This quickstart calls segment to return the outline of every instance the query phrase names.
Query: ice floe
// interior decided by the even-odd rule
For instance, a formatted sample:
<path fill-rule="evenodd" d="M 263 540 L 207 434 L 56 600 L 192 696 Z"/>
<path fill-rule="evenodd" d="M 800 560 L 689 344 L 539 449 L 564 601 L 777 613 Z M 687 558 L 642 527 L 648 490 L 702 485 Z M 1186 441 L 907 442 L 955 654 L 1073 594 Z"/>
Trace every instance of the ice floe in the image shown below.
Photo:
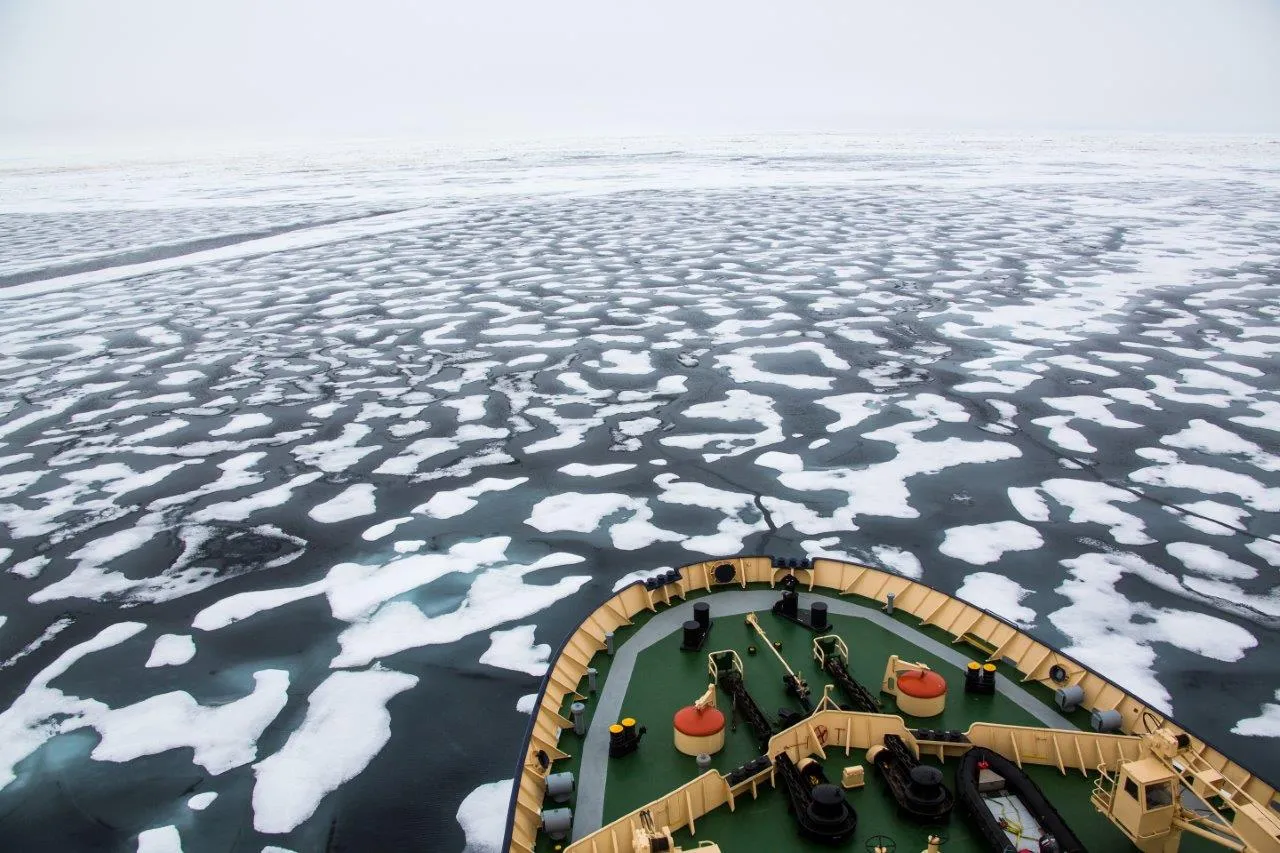
<path fill-rule="evenodd" d="M 1197 612 L 1158 607 L 1126 598 L 1115 586 L 1127 572 L 1169 590 L 1178 589 L 1177 580 L 1160 569 L 1133 555 L 1092 553 L 1061 561 L 1070 576 L 1056 589 L 1073 603 L 1050 614 L 1051 621 L 1071 642 L 1062 650 L 1100 671 L 1147 702 L 1171 714 L 1171 695 L 1153 672 L 1157 654 L 1151 643 L 1164 642 L 1222 662 L 1237 661 L 1258 642 L 1248 631 L 1221 618 Z"/>
<path fill-rule="evenodd" d="M 410 648 L 451 643 L 469 635 L 494 628 L 503 623 L 526 618 L 575 593 L 591 579 L 585 575 L 569 575 L 549 585 L 525 583 L 525 577 L 541 569 L 582 562 L 576 555 L 555 554 L 529 565 L 507 564 L 486 569 L 475 577 L 464 600 L 456 610 L 429 617 L 411 602 L 397 601 L 384 605 L 366 619 L 354 623 L 338 636 L 340 651 L 330 664 L 335 667 L 357 667 Z"/>
<path fill-rule="evenodd" d="M 218 796 L 218 792 L 208 791 L 191 796 L 186 802 L 189 808 L 195 811 L 202 811 L 208 808 Z"/>
<path fill-rule="evenodd" d="M 121 644 L 146 628 L 145 622 L 120 622 L 103 629 L 92 638 L 69 648 L 36 675 L 26 688 L 0 716 L 0 790 L 14 782 L 16 765 L 56 734 L 89 725 L 108 709 L 101 702 L 67 695 L 49 684 L 79 661 L 95 652 Z"/>
<path fill-rule="evenodd" d="M 582 463 L 572 463 L 557 469 L 568 476 L 600 478 L 627 471 L 637 467 L 632 463 L 618 463 L 595 465 L 590 465 Z"/>
<path fill-rule="evenodd" d="M 1006 619 L 1024 628 L 1031 627 L 1036 621 L 1036 612 L 1021 603 L 1030 591 L 1008 577 L 988 572 L 979 572 L 966 576 L 956 593 L 957 597 Z"/>
<path fill-rule="evenodd" d="M 918 558 L 911 552 L 891 546 L 878 545 L 872 547 L 871 551 L 879 562 L 889 570 L 909 578 L 918 579 L 923 576 L 923 568 Z"/>
<path fill-rule="evenodd" d="M 465 835 L 466 843 L 462 853 L 500 853 L 505 830 L 505 817 L 509 809 L 514 780 L 509 779 L 481 785 L 464 798 L 457 811 L 457 820 Z"/>
<path fill-rule="evenodd" d="M 137 853 L 183 853 L 180 834 L 176 826 L 172 825 L 145 830 L 138 835 Z"/>
<path fill-rule="evenodd" d="M 388 741 L 391 735 L 388 701 L 418 684 L 418 677 L 381 668 L 357 672 L 342 671 L 332 673 L 309 695 L 306 715 L 280 750 L 254 765 L 255 779 L 252 797 L 254 828 L 263 833 L 289 833 L 314 813 L 325 796 L 361 772 Z"/>
<path fill-rule="evenodd" d="M 189 693 L 179 691 L 153 696 L 138 703 L 102 712 L 89 723 L 101 733 L 101 739 L 90 755 L 100 761 L 126 762 L 145 755 L 154 755 L 168 750 L 188 747 L 193 749 L 193 761 L 214 776 L 253 761 L 257 756 L 257 739 L 285 706 L 289 685 L 289 674 L 282 670 L 262 670 L 254 673 L 255 689 L 245 697 L 213 707 L 200 706 Z"/>
<path fill-rule="evenodd" d="M 944 533 L 944 541 L 938 548 L 944 554 L 975 565 L 986 565 L 998 561 L 1007 552 L 1035 550 L 1043 546 L 1043 538 L 1036 529 L 1015 520 L 948 528 Z"/>
<path fill-rule="evenodd" d="M 210 430 L 208 434 L 212 436 L 219 436 L 235 434 L 267 426 L 272 423 L 272 419 L 263 413 L 249 413 L 234 416 L 223 426 Z"/>
<path fill-rule="evenodd" d="M 308 514 L 312 519 L 324 523 L 335 523 L 355 518 L 374 514 L 376 510 L 373 484 L 354 484 L 329 500 L 311 509 Z"/>
<path fill-rule="evenodd" d="M 476 506 L 479 498 L 486 494 L 508 491 L 528 481 L 528 477 L 514 478 L 485 478 L 471 485 L 456 489 L 437 492 L 429 501 L 415 508 L 412 512 L 424 514 L 437 519 L 449 519 L 466 513 Z"/>
<path fill-rule="evenodd" d="M 173 666 L 182 665 L 188 662 L 194 657 L 196 650 L 194 642 L 190 635 L 164 634 L 156 638 L 151 654 L 144 666 L 148 668 L 164 666 Z"/>
<path fill-rule="evenodd" d="M 525 673 L 535 676 L 544 675 L 548 669 L 551 650 L 550 644 L 534 644 L 535 625 L 525 625 L 502 631 L 490 632 L 490 647 L 480 656 L 479 663 Z"/>
<path fill-rule="evenodd" d="M 1240 720 L 1231 730 L 1235 734 L 1253 737 L 1280 737 L 1280 690 L 1276 690 L 1276 702 L 1263 704 L 1260 715 L 1254 717 Z"/>

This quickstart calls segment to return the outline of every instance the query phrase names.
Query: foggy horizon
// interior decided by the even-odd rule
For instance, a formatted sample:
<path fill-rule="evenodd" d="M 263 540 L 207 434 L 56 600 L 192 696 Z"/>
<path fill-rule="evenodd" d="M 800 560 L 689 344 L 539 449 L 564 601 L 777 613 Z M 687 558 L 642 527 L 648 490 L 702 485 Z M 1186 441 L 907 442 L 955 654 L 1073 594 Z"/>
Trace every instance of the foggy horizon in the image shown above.
<path fill-rule="evenodd" d="M 399 2 L 377 2 L 349 15 L 338 4 L 161 4 L 6 3 L 0 6 L 0 148 L 111 148 L 395 139 L 464 144 L 478 141 L 880 132 L 1265 134 L 1280 131 L 1280 54 L 1280 4 L 1266 2 L 1078 4 L 1026 8 L 1017 4 L 818 7 L 784 8 L 757 2 L 684 8 L 672 3 L 604 10 L 576 1 L 536 7 L 509 4 L 482 9 L 426 8 Z"/>

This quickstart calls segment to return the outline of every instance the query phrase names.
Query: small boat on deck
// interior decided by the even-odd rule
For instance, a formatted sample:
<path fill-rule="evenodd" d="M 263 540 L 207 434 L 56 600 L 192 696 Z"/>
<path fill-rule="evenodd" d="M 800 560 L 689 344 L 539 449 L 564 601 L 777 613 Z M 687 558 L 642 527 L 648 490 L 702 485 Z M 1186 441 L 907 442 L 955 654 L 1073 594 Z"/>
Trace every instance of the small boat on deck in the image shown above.
<path fill-rule="evenodd" d="M 967 751 L 957 765 L 955 776 L 956 796 L 966 814 L 993 853 L 1003 853 L 1028 849 L 1036 853 L 1086 853 L 1084 846 L 1034 781 L 1013 762 L 996 752 L 982 747 L 974 747 Z"/>

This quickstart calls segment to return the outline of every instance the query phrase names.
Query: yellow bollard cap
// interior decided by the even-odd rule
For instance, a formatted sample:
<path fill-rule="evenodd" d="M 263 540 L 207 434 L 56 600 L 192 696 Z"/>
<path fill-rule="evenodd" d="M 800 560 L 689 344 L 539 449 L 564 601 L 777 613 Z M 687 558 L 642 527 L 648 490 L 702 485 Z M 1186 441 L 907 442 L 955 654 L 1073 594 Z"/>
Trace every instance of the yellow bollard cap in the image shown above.
<path fill-rule="evenodd" d="M 623 730 L 623 726 L 615 723 L 609 727 L 609 731 L 613 734 L 620 734 Z"/>
<path fill-rule="evenodd" d="M 996 669 L 996 665 L 992 663 L 987 663 L 983 665 L 983 669 L 988 672 L 994 672 Z"/>
<path fill-rule="evenodd" d="M 967 664 L 967 668 L 971 670 L 975 670 L 979 669 L 980 665 L 977 661 L 971 661 Z"/>
<path fill-rule="evenodd" d="M 621 722 L 622 726 L 627 727 L 631 727 L 636 725 L 636 720 L 633 718 L 627 717 L 629 718 L 624 718 Z"/>

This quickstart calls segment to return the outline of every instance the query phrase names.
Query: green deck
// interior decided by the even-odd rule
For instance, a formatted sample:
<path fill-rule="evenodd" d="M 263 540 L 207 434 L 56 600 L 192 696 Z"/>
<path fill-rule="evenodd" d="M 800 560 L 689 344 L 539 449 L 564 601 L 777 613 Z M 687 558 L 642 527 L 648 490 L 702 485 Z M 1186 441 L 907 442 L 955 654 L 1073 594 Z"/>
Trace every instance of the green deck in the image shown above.
<path fill-rule="evenodd" d="M 681 652 L 679 630 L 640 653 L 622 710 L 649 730 L 637 753 L 608 762 L 602 826 L 679 787 L 698 773 L 693 759 L 676 751 L 672 743 L 671 715 L 700 696 L 708 686 L 707 652 L 734 649 L 743 660 L 746 687 L 768 716 L 775 719 L 780 707 L 800 708 L 783 689 L 781 665 L 739 615 L 716 617 L 715 595 L 711 594 L 713 629 L 703 653 Z M 964 730 L 978 720 L 1019 725 L 1044 725 L 1005 695 L 979 696 L 963 692 L 964 671 L 868 620 L 832 613 L 831 623 L 850 648 L 852 675 L 884 702 L 884 713 L 899 713 L 892 698 L 878 689 L 888 655 L 925 663 L 948 679 L 948 705 L 943 715 L 925 720 L 903 716 L 909 727 Z M 676 833 L 677 842 L 689 850 L 701 839 L 715 840 L 727 852 L 828 850 L 832 848 L 800 838 L 789 814 L 786 792 L 764 785 L 757 800 L 741 796 L 733 813 L 725 806 L 697 820 L 696 840 L 685 829 Z M 885 834 L 896 841 L 902 853 L 916 853 L 924 848 L 929 829 L 900 819 L 891 796 L 860 749 L 845 757 L 842 747 L 831 749 L 824 765 L 828 778 L 838 783 L 844 765 L 864 764 L 867 787 L 847 793 L 858 815 L 857 835 L 843 848 L 862 851 L 868 837 Z M 1099 852 L 1132 849 L 1123 835 L 1089 805 L 1094 776 L 1087 779 L 1075 770 L 1063 776 L 1056 767 L 1026 766 L 1027 773 L 1045 792 L 1089 850 Z M 771 639 L 782 643 L 781 653 L 794 670 L 809 682 L 815 704 L 829 680 L 812 657 L 813 633 L 765 610 L 756 614 Z M 726 732 L 725 748 L 713 758 L 712 768 L 724 773 L 760 754 L 754 736 L 745 722 Z M 943 853 L 981 853 L 986 850 L 958 809 L 947 825 L 938 828 L 948 837 Z M 563 732 L 559 746 L 573 757 L 556 763 L 554 770 L 572 770 L 579 779 L 578 754 L 582 740 L 570 730 Z M 985 655 L 939 631 L 926 630 L 922 633 L 975 660 L 985 660 Z M 1184 835 L 1183 851 L 1214 850 L 1214 845 Z M 1051 692 L 1038 685 L 1021 685 L 1036 699 L 1051 705 Z M 602 651 L 593 661 L 603 685 L 611 659 Z M 623 644 L 650 616 L 642 614 L 635 625 L 617 632 L 616 641 Z M 550 853 L 565 846 L 540 835 L 538 851 Z M 1068 718 L 1078 727 L 1087 729 L 1088 713 L 1078 712 Z M 954 760 L 943 767 L 948 787 L 953 790 Z M 732 719 L 728 698 L 719 690 L 717 704 Z M 1000 674 L 1016 682 L 1021 675 L 1001 664 Z M 917 621 L 908 615 L 895 619 L 915 629 Z M 831 694 L 837 702 L 847 701 L 837 689 Z M 749 644 L 759 648 L 755 656 L 747 654 Z"/>

